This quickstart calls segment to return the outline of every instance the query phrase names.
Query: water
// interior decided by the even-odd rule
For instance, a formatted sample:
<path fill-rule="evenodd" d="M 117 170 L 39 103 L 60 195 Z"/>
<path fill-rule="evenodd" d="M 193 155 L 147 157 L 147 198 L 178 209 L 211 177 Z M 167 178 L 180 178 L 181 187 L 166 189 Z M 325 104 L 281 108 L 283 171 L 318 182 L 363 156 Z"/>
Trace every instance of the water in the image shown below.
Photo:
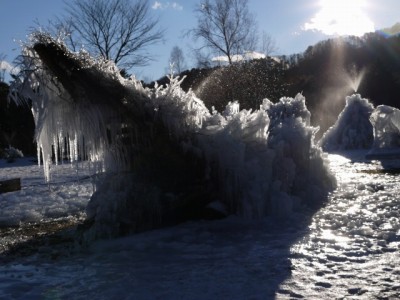
<path fill-rule="evenodd" d="M 61 248 L 41 249 L 35 255 L 4 263 L 0 267 L 0 298 L 11 299 L 86 299 L 90 297 L 97 299 L 294 299 L 399 299 L 400 292 L 400 200 L 397 195 L 400 188 L 394 162 L 364 161 L 365 152 L 346 152 L 347 158 L 339 155 L 329 155 L 333 169 L 337 175 L 339 186 L 330 196 L 327 204 L 308 220 L 307 214 L 294 215 L 286 221 L 269 219 L 258 221 L 248 221 L 233 217 L 218 221 L 190 222 L 173 227 L 139 234 L 125 238 L 99 242 L 84 251 L 71 252 Z"/>
<path fill-rule="evenodd" d="M 351 73 L 346 73 L 345 76 L 349 86 L 352 90 L 352 91 L 356 93 L 365 75 L 366 71 L 367 70 L 363 69 L 359 72 L 354 68 L 352 68 L 350 72 Z"/>

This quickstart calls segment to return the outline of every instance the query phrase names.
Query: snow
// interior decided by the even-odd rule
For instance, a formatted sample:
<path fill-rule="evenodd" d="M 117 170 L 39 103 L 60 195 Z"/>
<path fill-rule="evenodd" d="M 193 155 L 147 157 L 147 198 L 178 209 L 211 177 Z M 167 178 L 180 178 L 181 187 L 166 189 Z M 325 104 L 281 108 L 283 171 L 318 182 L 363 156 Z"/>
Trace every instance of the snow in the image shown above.
<path fill-rule="evenodd" d="M 39 167 L 33 158 L 20 158 L 12 163 L 8 163 L 4 160 L 0 160 L 0 180 L 4 180 L 16 178 L 21 178 L 21 190 L 2 194 L 0 194 L 0 226 L 17 226 L 22 223 L 33 222 L 40 222 L 47 219 L 51 219 L 73 217 L 81 217 L 85 215 L 85 208 L 93 192 L 93 170 L 85 163 L 77 164 L 73 166 L 69 164 L 59 165 L 50 165 L 53 170 L 51 183 L 45 183 L 43 168 Z"/>
<path fill-rule="evenodd" d="M 241 54 L 232 55 L 231 59 L 233 63 L 234 62 L 246 61 L 256 59 L 261 59 L 266 58 L 266 55 L 265 54 L 253 51 L 246 51 L 243 55 Z M 223 63 L 228 63 L 229 60 L 227 56 L 217 56 L 210 59 L 214 62 Z"/>
<path fill-rule="evenodd" d="M 329 155 L 332 170 L 337 174 L 338 188 L 329 197 L 328 203 L 313 216 L 306 211 L 291 215 L 285 219 L 266 217 L 259 220 L 247 220 L 233 215 L 222 220 L 188 222 L 175 226 L 111 240 L 98 241 L 85 248 L 76 248 L 63 244 L 41 249 L 32 255 L 1 262 L 0 269 L 0 298 L 7 299 L 118 299 L 286 299 L 302 297 L 306 299 L 320 299 L 335 298 L 339 295 L 353 299 L 398 298 L 400 292 L 398 286 L 400 239 L 400 224 L 398 191 L 399 187 L 396 175 L 384 172 L 384 167 L 377 161 L 370 162 L 363 160 L 366 150 Z M 0 173 L 2 178 L 28 173 L 22 191 L 2 195 L 1 202 L 20 211 L 39 211 L 51 202 L 40 202 L 40 198 L 51 198 L 38 183 L 44 183 L 42 169 L 28 160 L 22 159 L 11 165 L 2 162 Z M 68 164 L 58 174 L 59 189 L 82 191 L 85 181 L 76 186 L 67 181 L 76 178 L 76 170 Z M 20 193 L 37 199 L 25 209 L 11 198 L 19 197 Z M 64 202 L 81 201 L 81 196 L 69 196 Z M 76 214 L 71 206 L 72 211 L 65 209 L 66 216 Z M 29 182 L 36 185 L 24 189 Z M 43 221 L 48 220 L 52 216 L 43 216 Z"/>

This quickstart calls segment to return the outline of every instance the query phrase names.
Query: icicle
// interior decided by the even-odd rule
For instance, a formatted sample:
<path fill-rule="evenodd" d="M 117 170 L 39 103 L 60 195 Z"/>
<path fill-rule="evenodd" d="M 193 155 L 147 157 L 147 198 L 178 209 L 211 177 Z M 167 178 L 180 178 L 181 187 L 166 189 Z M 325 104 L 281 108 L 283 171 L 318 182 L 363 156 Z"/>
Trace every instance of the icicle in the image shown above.
<path fill-rule="evenodd" d="M 53 145 L 54 149 L 55 163 L 57 166 L 58 164 L 58 140 L 57 135 L 54 135 Z"/>
<path fill-rule="evenodd" d="M 41 148 L 39 144 L 37 144 L 37 154 L 38 166 L 41 166 L 42 162 L 41 164 L 41 156 L 42 158 L 41 152 Z"/>

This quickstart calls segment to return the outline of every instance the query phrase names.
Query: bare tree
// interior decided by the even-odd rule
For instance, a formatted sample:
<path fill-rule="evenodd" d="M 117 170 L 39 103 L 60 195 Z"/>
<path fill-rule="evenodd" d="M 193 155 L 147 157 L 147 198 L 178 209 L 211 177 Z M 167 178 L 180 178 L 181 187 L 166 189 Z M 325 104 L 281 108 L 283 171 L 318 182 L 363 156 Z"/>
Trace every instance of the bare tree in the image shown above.
<path fill-rule="evenodd" d="M 171 71 L 175 74 L 180 74 L 186 67 L 184 55 L 182 49 L 178 46 L 174 46 L 171 51 L 170 57 L 169 61 L 171 66 Z"/>
<path fill-rule="evenodd" d="M 208 53 L 199 50 L 197 49 L 192 49 L 192 56 L 194 60 L 196 63 L 196 67 L 199 68 L 211 68 L 212 66 L 212 57 L 211 53 L 207 52 Z"/>
<path fill-rule="evenodd" d="M 217 54 L 221 54 L 226 55 L 230 64 L 232 63 L 234 54 L 242 54 L 246 51 L 251 51 L 255 50 L 256 44 L 256 24 L 253 16 L 248 9 L 248 0 L 205 0 L 201 5 L 196 8 L 195 12 L 197 13 L 198 21 L 197 27 L 189 31 L 196 40 L 201 38 L 205 43 L 204 47 L 208 48 Z"/>
<path fill-rule="evenodd" d="M 262 53 L 266 55 L 267 57 L 278 51 L 278 48 L 275 41 L 269 34 L 264 31 L 263 30 L 261 41 L 261 49 Z"/>
<path fill-rule="evenodd" d="M 37 27 L 42 28 L 52 36 L 58 40 L 63 40 L 70 50 L 74 52 L 78 51 L 83 45 L 78 41 L 76 36 L 76 32 L 74 28 L 72 19 L 70 17 L 66 18 L 58 18 L 48 21 L 48 25 L 44 26 L 37 21 L 35 22 Z M 35 32 L 37 28 L 33 28 L 32 31 Z"/>
<path fill-rule="evenodd" d="M 64 28 L 71 38 L 75 35 L 71 41 L 77 44 L 79 40 L 91 54 L 100 56 L 108 60 L 112 60 L 121 68 L 129 69 L 134 66 L 143 66 L 149 63 L 151 56 L 146 51 L 147 47 L 161 41 L 165 32 L 157 28 L 158 20 L 153 18 L 150 14 L 149 5 L 147 0 L 137 0 L 133 3 L 128 0 L 74 0 L 70 3 L 64 0 L 68 7 L 67 11 L 68 15 L 65 20 L 64 24 Z"/>

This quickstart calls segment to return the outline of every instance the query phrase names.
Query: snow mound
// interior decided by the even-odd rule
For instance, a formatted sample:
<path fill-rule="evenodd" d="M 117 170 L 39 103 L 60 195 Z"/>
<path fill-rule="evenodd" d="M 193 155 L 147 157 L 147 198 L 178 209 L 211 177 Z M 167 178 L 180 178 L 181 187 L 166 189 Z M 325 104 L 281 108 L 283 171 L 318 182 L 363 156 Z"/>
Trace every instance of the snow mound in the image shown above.
<path fill-rule="evenodd" d="M 367 149 L 371 147 L 374 140 L 373 127 L 369 119 L 374 109 L 373 105 L 366 99 L 361 98 L 360 94 L 354 94 L 354 95 L 346 97 L 346 105 L 342 112 L 339 115 L 335 124 L 325 132 L 319 143 L 324 151 L 330 152 L 342 150 L 363 149 Z"/>

